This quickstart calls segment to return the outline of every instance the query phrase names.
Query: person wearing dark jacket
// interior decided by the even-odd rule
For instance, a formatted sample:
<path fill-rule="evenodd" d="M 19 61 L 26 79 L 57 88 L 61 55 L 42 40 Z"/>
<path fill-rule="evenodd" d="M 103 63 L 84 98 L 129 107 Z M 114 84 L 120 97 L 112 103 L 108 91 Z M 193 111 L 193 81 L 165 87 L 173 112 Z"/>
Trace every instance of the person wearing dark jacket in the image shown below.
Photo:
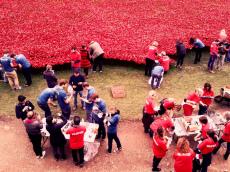
<path fill-rule="evenodd" d="M 99 110 L 97 106 L 93 106 L 93 108 L 91 114 L 93 120 L 92 121 L 97 124 L 99 125 L 97 137 L 96 135 L 96 139 L 103 139 L 101 140 L 105 139 L 106 135 L 106 132 L 104 122 L 104 118 L 105 116 L 102 111 Z"/>
<path fill-rule="evenodd" d="M 54 72 L 54 70 L 52 70 L 52 66 L 51 65 L 47 65 L 46 68 L 46 69 L 43 73 L 43 78 L 46 80 L 48 88 L 52 88 L 57 85 L 57 80 L 58 80 Z"/>
<path fill-rule="evenodd" d="M 176 50 L 177 58 L 177 62 L 176 67 L 181 69 L 183 64 L 184 58 L 186 54 L 186 49 L 183 43 L 184 42 L 182 42 L 179 40 L 177 40 L 176 45 Z"/>
<path fill-rule="evenodd" d="M 66 140 L 61 130 L 61 129 L 67 122 L 66 118 L 62 116 L 59 117 L 63 120 L 62 121 L 61 123 L 57 123 L 57 121 L 53 119 L 53 117 L 52 116 L 48 116 L 46 119 L 46 124 L 47 122 L 46 128 L 47 130 L 50 134 L 50 143 L 53 149 L 53 153 L 56 160 L 58 161 L 60 158 L 64 160 L 65 158 L 66 160 L 65 148 Z"/>
<path fill-rule="evenodd" d="M 111 115 L 111 119 L 109 120 L 107 125 L 108 125 L 107 135 L 108 137 L 108 153 L 111 153 L 112 151 L 112 145 L 113 139 L 114 139 L 117 145 L 117 150 L 120 151 L 122 150 L 122 147 L 119 139 L 117 135 L 117 126 L 119 122 L 120 118 L 120 111 L 115 108 L 117 107 L 111 107 L 109 110 L 109 111 Z"/>
<path fill-rule="evenodd" d="M 22 95 L 19 95 L 18 98 L 19 103 L 17 104 L 15 108 L 16 116 L 19 119 L 25 120 L 27 117 L 27 112 L 32 111 L 34 110 L 34 106 L 30 101 L 26 100 L 26 97 Z"/>
<path fill-rule="evenodd" d="M 41 144 L 42 136 L 41 134 L 42 124 L 40 121 L 39 117 L 32 111 L 29 111 L 27 114 L 27 118 L 23 121 L 28 135 L 30 140 L 32 143 L 34 152 L 35 152 L 37 159 L 43 159 L 46 153 L 46 152 L 42 150 Z"/>

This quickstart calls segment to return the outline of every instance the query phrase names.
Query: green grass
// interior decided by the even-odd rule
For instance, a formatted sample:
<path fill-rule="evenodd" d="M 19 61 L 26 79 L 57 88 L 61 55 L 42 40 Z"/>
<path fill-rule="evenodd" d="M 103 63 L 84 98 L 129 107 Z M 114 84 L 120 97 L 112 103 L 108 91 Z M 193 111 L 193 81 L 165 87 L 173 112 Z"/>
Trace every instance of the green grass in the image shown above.
<path fill-rule="evenodd" d="M 129 65 L 124 66 L 112 65 L 106 65 L 103 73 L 90 73 L 88 82 L 96 88 L 96 92 L 106 101 L 107 105 L 115 104 L 121 111 L 123 119 L 140 119 L 141 117 L 142 108 L 149 90 L 152 88 L 147 84 L 148 78 L 143 75 L 143 68 Z M 187 94 L 187 93 L 193 91 L 197 87 L 202 87 L 205 82 L 210 82 L 213 86 L 215 92 L 217 95 L 221 86 L 230 84 L 230 69 L 229 64 L 225 64 L 224 69 L 213 74 L 207 73 L 207 66 L 208 54 L 206 53 L 203 58 L 201 64 L 197 65 L 192 65 L 193 58 L 191 53 L 186 58 L 184 68 L 182 71 L 173 68 L 166 74 L 160 89 L 157 90 L 159 100 L 166 97 L 175 97 L 178 103 L 182 101 Z M 0 115 L 15 115 L 14 109 L 17 102 L 17 97 L 20 93 L 24 95 L 36 105 L 36 99 L 39 94 L 46 86 L 46 84 L 42 77 L 41 72 L 33 75 L 33 84 L 31 87 L 25 88 L 19 91 L 11 91 L 8 84 L 0 83 Z M 117 99 L 112 98 L 111 93 L 111 87 L 114 85 L 122 85 L 125 87 L 126 97 Z M 59 78 L 64 78 L 68 79 L 70 75 L 70 70 L 63 69 L 56 72 Z M 75 112 L 83 116 L 84 112 L 80 110 Z M 22 83 L 23 78 L 20 74 L 20 83 Z M 35 111 L 41 112 L 37 106 Z M 59 111 L 54 109 L 55 112 Z"/>

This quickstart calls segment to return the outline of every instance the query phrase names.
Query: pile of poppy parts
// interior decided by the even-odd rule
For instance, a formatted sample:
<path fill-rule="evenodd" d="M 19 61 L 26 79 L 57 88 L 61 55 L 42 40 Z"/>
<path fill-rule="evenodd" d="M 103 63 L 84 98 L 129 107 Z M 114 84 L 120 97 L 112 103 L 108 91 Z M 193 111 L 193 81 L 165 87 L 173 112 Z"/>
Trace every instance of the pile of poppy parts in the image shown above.
<path fill-rule="evenodd" d="M 190 0 L 166 1 L 162 0 L 158 1 L 152 0 L 113 0 L 80 0 L 76 1 L 66 0 L 52 0 L 48 1 L 42 0 L 5 0 L 0 3 L 0 53 L 7 49 L 16 53 L 22 53 L 26 55 L 35 68 L 43 67 L 47 64 L 63 64 L 69 62 L 68 54 L 72 45 L 79 47 L 83 44 L 87 44 L 92 40 L 98 41 L 102 46 L 106 53 L 106 58 L 109 58 L 130 61 L 140 64 L 144 63 L 144 59 L 147 53 L 148 45 L 154 40 L 159 41 L 159 49 L 165 51 L 169 54 L 175 54 L 175 40 L 182 39 L 188 48 L 188 40 L 191 36 L 200 38 L 208 47 L 212 41 L 217 38 L 220 30 L 225 28 L 228 34 L 230 30 L 230 22 L 229 18 L 230 4 L 226 1 Z"/>

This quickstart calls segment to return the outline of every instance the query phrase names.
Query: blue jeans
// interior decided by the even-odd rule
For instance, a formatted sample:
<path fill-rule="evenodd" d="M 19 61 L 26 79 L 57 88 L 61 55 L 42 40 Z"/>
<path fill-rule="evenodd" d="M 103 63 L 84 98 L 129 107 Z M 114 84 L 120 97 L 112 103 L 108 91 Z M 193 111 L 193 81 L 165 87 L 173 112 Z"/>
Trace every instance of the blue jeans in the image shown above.
<path fill-rule="evenodd" d="M 217 57 L 216 55 L 210 55 L 210 57 L 208 63 L 208 70 L 213 70 L 214 64 Z"/>
<path fill-rule="evenodd" d="M 74 100 L 74 106 L 77 107 L 77 97 L 79 93 L 80 97 L 82 97 L 82 91 L 75 91 Z M 82 107 L 84 107 L 84 102 L 82 100 L 81 103 Z"/>

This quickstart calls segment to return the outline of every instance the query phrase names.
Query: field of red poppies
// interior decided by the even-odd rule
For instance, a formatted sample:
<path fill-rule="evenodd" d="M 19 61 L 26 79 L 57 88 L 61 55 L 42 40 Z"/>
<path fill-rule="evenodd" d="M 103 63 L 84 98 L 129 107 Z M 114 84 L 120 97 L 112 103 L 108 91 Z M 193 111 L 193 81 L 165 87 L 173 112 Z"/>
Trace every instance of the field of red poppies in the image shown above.
<path fill-rule="evenodd" d="M 183 39 L 186 43 L 191 36 L 198 37 L 205 42 L 206 46 L 210 44 L 212 40 L 217 38 L 220 30 L 225 28 L 227 32 L 230 31 L 230 2 L 222 0 L 173 0 L 169 1 L 161 0 L 90 0 L 86 1 L 82 0 L 75 1 L 71 0 L 2 0 L 0 3 L 0 54 L 6 49 L 14 52 L 26 54 L 31 61 L 34 67 L 41 67 L 48 63 L 53 64 L 61 64 L 69 62 L 68 54 L 71 46 L 75 44 L 78 48 L 82 44 L 86 44 L 93 39 L 100 42 L 106 53 L 106 58 L 119 59 L 139 63 L 143 63 L 149 44 L 154 40 L 158 40 L 161 49 L 170 54 L 175 53 L 175 40 L 179 38 Z"/>

